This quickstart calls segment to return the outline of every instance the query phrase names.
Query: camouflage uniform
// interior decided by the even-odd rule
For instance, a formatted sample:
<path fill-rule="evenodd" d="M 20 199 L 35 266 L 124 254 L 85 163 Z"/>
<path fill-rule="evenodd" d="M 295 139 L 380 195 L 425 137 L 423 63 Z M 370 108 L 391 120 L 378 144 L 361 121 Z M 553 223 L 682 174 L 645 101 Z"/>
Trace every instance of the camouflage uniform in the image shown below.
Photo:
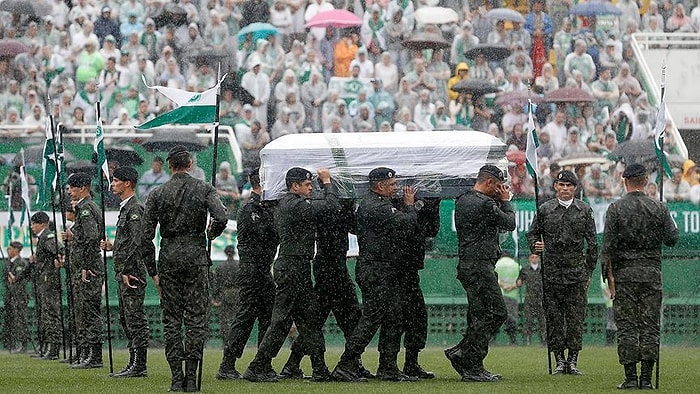
<path fill-rule="evenodd" d="M 458 372 L 466 374 L 478 373 L 483 370 L 483 361 L 488 353 L 488 343 L 507 319 L 507 311 L 494 269 L 497 261 L 500 257 L 499 232 L 512 231 L 515 227 L 515 215 L 508 201 L 498 201 L 476 190 L 471 190 L 457 198 L 455 205 L 455 221 L 458 238 L 459 263 L 457 267 L 457 278 L 461 283 L 467 294 L 467 329 L 461 342 L 445 352 L 453 354 L 450 359 Z"/>
<path fill-rule="evenodd" d="M 526 338 L 527 344 L 530 344 L 536 317 L 539 332 L 542 343 L 546 343 L 546 319 L 543 307 L 542 270 L 540 265 L 536 271 L 528 264 L 522 268 L 518 277 L 518 281 L 522 281 L 526 287 L 524 306 L 525 320 L 524 331 Z"/>
<path fill-rule="evenodd" d="M 311 271 L 311 262 L 314 255 L 316 231 L 316 224 L 319 217 L 340 209 L 335 186 L 328 182 L 323 189 L 324 198 L 320 200 L 312 200 L 296 194 L 288 193 L 281 198 L 274 213 L 275 228 L 280 242 L 279 256 L 274 264 L 274 279 L 277 286 L 271 322 L 254 359 L 249 366 L 249 371 L 256 373 L 265 373 L 271 369 L 271 361 L 278 353 L 284 342 L 293 321 L 299 331 L 306 339 L 314 373 L 324 373 L 327 369 L 324 359 L 325 343 L 322 332 L 316 323 L 318 316 L 318 301 L 313 290 Z"/>
<path fill-rule="evenodd" d="M 417 214 L 414 206 L 407 206 L 398 211 L 393 205 L 391 200 L 372 191 L 361 200 L 356 213 L 358 243 L 360 251 L 356 267 L 356 279 L 362 293 L 363 313 L 352 335 L 345 345 L 345 350 L 337 367 L 353 370 L 353 364 L 362 354 L 380 327 L 378 347 L 380 355 L 378 375 L 384 373 L 393 374 L 397 371 L 396 360 L 401 341 L 401 308 L 400 304 L 399 273 L 403 268 L 403 262 L 400 258 L 399 230 L 408 227 L 414 229 L 417 225 Z"/>
<path fill-rule="evenodd" d="M 229 336 L 234 317 L 235 317 L 240 303 L 239 289 L 236 285 L 236 281 L 239 274 L 239 262 L 233 259 L 233 256 L 229 255 L 226 261 L 219 264 L 215 269 L 213 273 L 212 286 L 212 299 L 219 302 L 218 311 L 218 317 L 219 331 L 221 338 L 225 341 Z"/>
<path fill-rule="evenodd" d="M 27 261 L 17 255 L 14 259 L 5 261 L 5 265 L 3 271 L 3 283 L 5 288 L 4 299 L 4 312 L 5 312 L 3 329 L 5 349 L 13 350 L 14 343 L 19 343 L 23 350 L 29 341 L 28 318 L 28 295 L 26 288 L 29 273 Z M 8 278 L 10 274 L 14 275 L 16 280 L 11 285 Z"/>
<path fill-rule="evenodd" d="M 587 303 L 587 284 L 596 265 L 598 250 L 596 229 L 590 206 L 575 198 L 569 208 L 562 206 L 557 199 L 552 199 L 541 205 L 533 220 L 527 236 L 531 252 L 535 253 L 535 242 L 543 239 L 545 248 L 542 258 L 542 270 L 544 290 L 544 304 L 547 326 L 547 341 L 549 349 L 556 353 L 568 349 L 570 354 L 580 351 L 582 347 L 582 339 Z"/>
<path fill-rule="evenodd" d="M 151 248 L 157 225 L 160 224 L 161 244 L 157 268 L 159 273 L 162 293 L 161 304 L 163 312 L 163 320 L 166 358 L 173 369 L 177 364 L 181 373 L 183 360 L 201 360 L 205 342 L 208 337 L 209 295 L 209 270 L 210 262 L 207 251 L 207 235 L 212 238 L 221 234 L 226 227 L 228 215 L 214 187 L 194 178 L 186 173 L 179 172 L 174 174 L 168 181 L 150 193 L 147 200 L 143 219 L 142 236 L 142 248 Z M 205 234 L 208 213 L 212 216 L 209 233 Z M 183 323 L 185 328 L 183 341 Z"/>
<path fill-rule="evenodd" d="M 235 369 L 235 359 L 241 358 L 256 319 L 258 320 L 258 331 L 257 342 L 259 346 L 270 324 L 275 296 L 275 286 L 271 273 L 271 267 L 277 250 L 278 240 L 274 227 L 273 211 L 266 203 L 261 201 L 261 196 L 252 192 L 250 199 L 244 206 L 240 208 L 237 217 L 237 235 L 239 258 L 239 267 L 234 282 L 238 292 L 238 299 L 237 310 L 228 329 L 228 334 L 224 339 L 224 368 Z"/>
<path fill-rule="evenodd" d="M 615 287 L 614 309 L 618 338 L 618 357 L 621 364 L 635 364 L 640 361 L 653 362 L 658 359 L 660 332 L 660 314 L 662 298 L 661 257 L 661 245 L 672 246 L 676 244 L 679 238 L 679 232 L 665 204 L 647 197 L 641 192 L 631 192 L 609 206 L 606 216 L 602 256 L 605 272 L 611 266 Z"/>
<path fill-rule="evenodd" d="M 35 254 L 36 258 L 35 265 L 36 275 L 35 277 L 37 289 L 38 302 L 41 308 L 39 326 L 45 343 L 58 347 L 62 343 L 61 308 L 61 296 L 60 269 L 55 268 L 54 262 L 58 255 L 62 255 L 64 251 L 64 244 L 59 240 L 57 251 L 56 233 L 46 229 L 36 236 L 38 237 Z"/>
<path fill-rule="evenodd" d="M 98 243 L 103 239 L 104 226 L 100 209 L 90 197 L 86 197 L 77 203 L 75 207 L 76 216 L 74 225 L 71 229 L 73 239 L 70 245 L 70 252 L 74 285 L 74 294 L 76 313 L 76 343 L 79 348 L 92 350 L 101 364 L 101 353 L 103 338 L 103 324 L 101 307 L 102 295 L 102 286 L 104 278 L 104 269 L 101 250 Z M 82 282 L 81 277 L 81 270 L 90 270 L 95 276 L 87 275 L 88 282 Z"/>

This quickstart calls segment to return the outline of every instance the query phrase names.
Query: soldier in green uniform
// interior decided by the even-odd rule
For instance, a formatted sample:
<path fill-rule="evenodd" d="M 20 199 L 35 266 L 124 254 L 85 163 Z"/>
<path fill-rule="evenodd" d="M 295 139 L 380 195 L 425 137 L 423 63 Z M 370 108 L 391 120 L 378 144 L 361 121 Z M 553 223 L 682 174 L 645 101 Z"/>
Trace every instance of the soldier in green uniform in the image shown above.
<path fill-rule="evenodd" d="M 115 277 L 117 284 L 119 303 L 119 316 L 121 325 L 126 337 L 130 356 L 128 364 L 121 370 L 111 375 L 113 377 L 147 377 L 147 353 L 150 337 L 150 331 L 144 308 L 144 304 L 146 288 L 146 272 L 153 276 L 157 273 L 154 261 L 155 248 L 142 249 L 140 241 L 144 207 L 135 195 L 135 190 L 138 177 L 138 172 L 132 167 L 123 166 L 113 170 L 111 185 L 111 191 L 121 199 L 114 244 L 108 240 L 100 241 L 100 247 L 104 250 L 113 250 Z"/>
<path fill-rule="evenodd" d="M 192 165 L 191 155 L 183 145 L 177 145 L 170 150 L 167 159 L 169 169 L 172 176 L 168 181 L 150 193 L 147 199 L 142 224 L 142 248 L 151 248 L 156 234 L 156 228 L 160 223 L 161 246 L 156 272 L 149 272 L 160 291 L 165 345 L 165 354 L 171 370 L 171 391 L 197 391 L 197 369 L 202 357 L 205 342 L 208 338 L 209 296 L 209 271 L 210 261 L 207 251 L 207 239 L 217 238 L 226 227 L 228 215 L 214 187 L 192 177 L 188 172 Z M 208 214 L 212 218 L 207 229 Z M 186 367 L 183 374 L 183 360 Z"/>
<path fill-rule="evenodd" d="M 363 314 L 352 335 L 345 345 L 345 350 L 333 373 L 335 379 L 343 381 L 362 381 L 359 359 L 379 328 L 381 327 L 378 348 L 380 354 L 377 379 L 394 381 L 415 381 L 416 377 L 410 377 L 402 373 L 397 366 L 397 356 L 400 349 L 401 333 L 401 312 L 398 280 L 399 272 L 404 269 L 400 249 L 403 243 L 397 242 L 401 229 L 417 227 L 417 214 L 414 206 L 415 190 L 408 186 L 404 186 L 403 207 L 402 211 L 393 206 L 392 199 L 397 189 L 396 171 L 385 167 L 377 167 L 368 174 L 370 192 L 361 201 L 356 212 L 357 232 L 360 251 L 356 269 L 356 280 L 362 292 L 363 304 Z"/>
<path fill-rule="evenodd" d="M 216 376 L 218 380 L 237 379 L 241 377 L 235 367 L 235 363 L 242 355 L 256 320 L 258 321 L 258 329 L 257 342 L 259 347 L 270 324 L 275 296 L 275 284 L 270 270 L 279 244 L 274 226 L 273 209 L 269 202 L 261 200 L 262 190 L 257 169 L 248 177 L 252 188 L 250 200 L 239 209 L 237 217 L 237 235 L 239 259 L 238 272 L 233 282 L 238 292 L 238 302 L 235 315 L 228 330 L 228 336 L 223 338 L 224 342 L 223 358 Z"/>
<path fill-rule="evenodd" d="M 56 239 L 56 234 L 49 229 L 49 216 L 43 212 L 36 212 L 30 219 L 32 233 L 38 238 L 35 253 L 31 260 L 34 267 L 38 298 L 41 306 L 39 326 L 42 330 L 46 348 L 43 359 L 57 360 L 62 342 L 62 329 L 60 316 L 61 312 L 61 286 L 60 269 L 62 265 L 62 258 L 64 251 L 64 246 L 62 242 Z"/>
<path fill-rule="evenodd" d="M 512 231 L 515 227 L 515 215 L 509 203 L 510 193 L 505 183 L 505 176 L 499 168 L 492 165 L 484 165 L 479 171 L 473 189 L 458 197 L 455 204 L 455 222 L 457 231 L 459 262 L 457 268 L 457 278 L 461 283 L 467 294 L 468 307 L 467 312 L 467 330 L 461 342 L 454 346 L 445 350 L 445 354 L 464 381 L 494 382 L 500 380 L 502 376 L 490 372 L 484 368 L 483 361 L 487 355 L 489 342 L 498 331 L 507 318 L 507 312 L 494 268 L 501 255 L 499 240 L 499 232 Z"/>
<path fill-rule="evenodd" d="M 212 305 L 218 308 L 218 320 L 220 337 L 224 340 L 229 336 L 230 330 L 240 302 L 239 295 L 239 289 L 236 285 L 236 279 L 239 273 L 239 262 L 235 257 L 236 252 L 234 245 L 227 245 L 224 250 L 226 257 L 226 261 L 218 264 L 213 273 L 212 282 Z"/>
<path fill-rule="evenodd" d="M 75 209 L 75 222 L 72 228 L 66 230 L 63 234 L 63 239 L 70 245 L 70 262 L 73 274 L 76 317 L 76 323 L 75 332 L 77 344 L 82 356 L 80 361 L 70 366 L 75 369 L 102 368 L 102 363 L 103 323 L 101 307 L 102 295 L 102 286 L 104 278 L 102 255 L 99 245 L 104 233 L 104 226 L 100 209 L 92 199 L 90 187 L 92 178 L 89 174 L 77 172 L 68 177 L 68 191 Z"/>
<path fill-rule="evenodd" d="M 330 377 L 324 358 L 325 344 L 322 332 L 316 323 L 318 316 L 318 303 L 313 288 L 311 274 L 311 262 L 314 256 L 316 232 L 316 223 L 319 217 L 340 210 L 337 193 L 327 169 L 317 169 L 319 180 L 323 185 L 323 198 L 318 200 L 310 199 L 313 190 L 311 172 L 302 168 L 294 167 L 287 171 L 285 179 L 288 192 L 280 199 L 274 214 L 275 229 L 280 241 L 279 255 L 274 265 L 274 278 L 277 287 L 271 322 L 255 357 L 243 375 L 249 381 L 263 382 L 276 381 L 278 377 L 271 375 L 272 367 L 271 362 L 282 346 L 293 321 L 299 331 L 306 339 L 313 369 L 312 380 L 317 381 L 328 381 Z"/>
<path fill-rule="evenodd" d="M 535 318 L 537 319 L 537 325 L 540 338 L 542 344 L 546 343 L 546 319 L 543 306 L 542 271 L 540 261 L 540 255 L 531 253 L 528 258 L 528 264 L 521 269 L 516 282 L 518 288 L 525 284 L 526 288 L 524 305 L 525 321 L 524 331 L 527 345 L 531 345 L 532 335 L 534 334 Z"/>
<path fill-rule="evenodd" d="M 425 348 L 428 328 L 428 316 L 423 293 L 421 288 L 419 271 L 423 269 L 427 239 L 437 236 L 440 226 L 440 215 L 439 217 L 440 198 L 424 198 L 417 201 L 415 205 L 420 207 L 417 211 L 417 221 L 415 227 L 405 227 L 399 229 L 400 256 L 402 267 L 398 272 L 398 278 L 401 313 L 401 325 L 405 354 L 403 373 L 408 376 L 423 379 L 431 379 L 435 377 L 434 373 L 423 369 L 418 360 L 419 352 Z M 403 205 L 399 202 L 398 209 Z"/>
<path fill-rule="evenodd" d="M 332 311 L 337 324 L 347 341 L 358 323 L 362 313 L 357 296 L 356 287 L 348 272 L 347 265 L 347 253 L 349 246 L 348 233 L 355 233 L 354 199 L 342 199 L 340 203 L 342 208 L 339 212 L 333 212 L 318 218 L 316 240 L 317 250 L 313 263 L 314 289 L 319 301 L 319 308 L 318 325 L 321 330 Z M 289 358 L 279 375 L 283 378 L 303 378 L 304 374 L 299 365 L 306 351 L 306 344 L 304 336 L 300 335 L 292 344 Z M 366 378 L 372 374 L 362 367 L 361 372 Z"/>
<path fill-rule="evenodd" d="M 26 290 L 26 286 L 29 276 L 28 264 L 20 255 L 23 245 L 19 242 L 15 241 L 10 243 L 7 250 L 7 258 L 3 272 L 3 283 L 5 287 L 4 300 L 5 319 L 4 320 L 4 334 L 6 338 L 5 347 L 12 353 L 25 353 L 29 341 L 28 318 L 28 295 Z"/>
<path fill-rule="evenodd" d="M 546 316 L 548 350 L 553 352 L 556 360 L 556 367 L 552 374 L 581 374 L 577 366 L 578 355 L 582 347 L 582 338 L 587 305 L 587 294 L 592 272 L 597 264 L 598 252 L 597 234 L 592 210 L 589 205 L 574 197 L 574 191 L 578 183 L 576 176 L 570 171 L 564 170 L 558 174 L 555 182 L 556 198 L 543 203 L 534 218 L 527 236 L 531 252 L 541 254 L 544 291 L 543 299 Z M 568 358 L 563 354 L 568 348 Z"/>
<path fill-rule="evenodd" d="M 645 196 L 644 189 L 648 181 L 645 166 L 638 164 L 631 164 L 623 173 L 626 195 L 610 205 L 607 211 L 603 241 L 602 260 L 614 305 L 615 320 L 618 330 L 618 357 L 625 370 L 625 381 L 617 387 L 623 389 L 652 389 L 652 370 L 659 356 L 660 326 L 662 295 L 661 254 L 662 244 L 671 247 L 678 242 L 679 232 L 665 204 Z M 637 365 L 641 362 L 639 381 L 637 381 Z"/>

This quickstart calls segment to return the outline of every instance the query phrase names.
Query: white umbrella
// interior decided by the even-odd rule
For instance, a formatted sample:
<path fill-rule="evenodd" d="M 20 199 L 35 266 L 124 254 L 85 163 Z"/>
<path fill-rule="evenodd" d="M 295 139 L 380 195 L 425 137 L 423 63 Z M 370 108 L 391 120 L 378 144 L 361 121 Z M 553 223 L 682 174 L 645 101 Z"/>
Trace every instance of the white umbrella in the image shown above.
<path fill-rule="evenodd" d="M 429 6 L 424 6 L 415 11 L 414 16 L 417 22 L 421 24 L 436 24 L 455 23 L 459 22 L 459 17 L 456 11 L 450 8 Z"/>
<path fill-rule="evenodd" d="M 494 8 L 486 13 L 485 16 L 487 19 L 494 20 L 502 20 L 514 22 L 524 23 L 525 21 L 524 17 L 518 12 L 514 10 L 507 8 Z"/>

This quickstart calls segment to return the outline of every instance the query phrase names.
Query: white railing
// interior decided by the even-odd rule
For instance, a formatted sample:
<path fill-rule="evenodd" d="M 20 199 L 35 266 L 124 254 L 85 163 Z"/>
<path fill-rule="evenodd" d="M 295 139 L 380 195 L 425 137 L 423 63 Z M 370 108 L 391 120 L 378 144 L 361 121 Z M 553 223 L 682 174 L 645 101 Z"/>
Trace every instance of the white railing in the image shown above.
<path fill-rule="evenodd" d="M 106 149 L 111 144 L 132 140 L 136 138 L 142 138 L 145 142 L 157 129 L 152 129 L 147 131 L 137 130 L 129 126 L 122 126 L 104 125 L 103 127 Z M 28 130 L 36 128 L 19 125 L 15 126 L 5 125 L 0 125 L 0 137 L 11 138 L 21 141 L 34 142 L 44 138 L 44 131 L 34 132 L 28 135 Z M 82 144 L 90 144 L 94 141 L 95 135 L 96 125 L 71 126 L 71 131 L 63 135 L 64 141 L 70 141 Z M 238 172 L 242 171 L 242 159 L 241 150 L 234 131 L 230 126 L 219 125 L 219 143 L 223 140 L 227 141 L 230 147 L 235 160 Z M 191 131 L 203 142 L 209 143 L 214 141 L 214 132 L 213 127 L 209 129 L 191 126 L 167 126 L 167 130 Z"/>

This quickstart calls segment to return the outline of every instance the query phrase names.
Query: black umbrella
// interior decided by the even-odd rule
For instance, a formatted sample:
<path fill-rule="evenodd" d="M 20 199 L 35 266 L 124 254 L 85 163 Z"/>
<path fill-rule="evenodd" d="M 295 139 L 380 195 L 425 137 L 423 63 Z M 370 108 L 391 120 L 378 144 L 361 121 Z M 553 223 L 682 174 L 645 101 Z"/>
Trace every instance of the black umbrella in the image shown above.
<path fill-rule="evenodd" d="M 465 57 L 471 59 L 475 59 L 477 56 L 482 55 L 489 61 L 499 61 L 507 58 L 511 55 L 511 51 L 508 47 L 501 45 L 496 45 L 482 44 L 475 47 L 471 48 L 465 52 Z"/>
<path fill-rule="evenodd" d="M 13 58 L 21 53 L 25 53 L 29 51 L 28 47 L 22 43 L 16 40 L 12 39 L 5 39 L 0 41 L 0 57 L 11 57 Z"/>
<path fill-rule="evenodd" d="M 108 161 L 114 161 L 124 166 L 134 166 L 143 164 L 144 161 L 134 148 L 128 145 L 116 145 L 108 147 L 105 151 Z"/>
<path fill-rule="evenodd" d="M 75 161 L 68 162 L 65 166 L 68 174 L 73 174 L 79 172 L 87 173 L 92 176 L 95 176 L 97 168 L 97 164 L 90 160 L 79 160 Z"/>
<path fill-rule="evenodd" d="M 187 58 L 193 63 L 199 65 L 206 64 L 212 66 L 216 65 L 223 60 L 232 56 L 233 53 L 211 47 L 206 46 L 201 48 L 195 53 L 188 55 Z"/>
<path fill-rule="evenodd" d="M 235 85 L 231 88 L 233 95 L 233 97 L 240 101 L 243 104 L 252 104 L 255 100 L 251 93 L 250 93 L 244 88 L 239 85 Z"/>
<path fill-rule="evenodd" d="M 25 15 L 41 17 L 46 16 L 50 14 L 49 8 L 39 3 L 28 0 L 4 0 L 0 5 L 0 11 L 5 11 L 9 13 L 16 14 L 21 14 Z"/>
<path fill-rule="evenodd" d="M 452 90 L 459 93 L 470 93 L 473 95 L 481 95 L 498 92 L 500 91 L 493 83 L 487 80 L 483 79 L 467 79 L 459 82 L 452 86 Z"/>
<path fill-rule="evenodd" d="M 36 165 L 40 166 L 43 160 L 43 144 L 28 147 L 24 149 L 24 162 L 25 166 Z M 12 161 L 12 165 L 18 166 L 22 165 L 22 156 L 20 151 L 14 157 Z M 68 152 L 64 150 L 64 160 L 69 161 L 74 159 L 73 155 Z"/>
<path fill-rule="evenodd" d="M 450 47 L 450 43 L 445 40 L 440 34 L 433 33 L 429 33 L 421 32 L 413 35 L 408 39 L 402 42 L 402 45 L 407 48 L 414 50 L 433 49 L 442 49 Z"/>
<path fill-rule="evenodd" d="M 640 163 L 657 160 L 654 143 L 653 139 L 640 139 L 636 140 L 629 140 L 621 142 L 611 153 L 610 155 L 624 159 L 627 164 L 636 163 Z"/>
<path fill-rule="evenodd" d="M 152 17 L 155 23 L 157 28 L 168 25 L 175 26 L 179 26 L 187 23 L 187 12 L 184 8 L 177 4 L 173 3 L 167 3 L 161 8 L 161 12 L 157 15 Z"/>
<path fill-rule="evenodd" d="M 177 130 L 161 129 L 155 131 L 152 137 L 143 143 L 144 148 L 149 151 L 167 151 L 177 145 L 183 145 L 190 151 L 200 151 L 206 148 L 207 145 L 200 140 L 194 132 Z"/>

